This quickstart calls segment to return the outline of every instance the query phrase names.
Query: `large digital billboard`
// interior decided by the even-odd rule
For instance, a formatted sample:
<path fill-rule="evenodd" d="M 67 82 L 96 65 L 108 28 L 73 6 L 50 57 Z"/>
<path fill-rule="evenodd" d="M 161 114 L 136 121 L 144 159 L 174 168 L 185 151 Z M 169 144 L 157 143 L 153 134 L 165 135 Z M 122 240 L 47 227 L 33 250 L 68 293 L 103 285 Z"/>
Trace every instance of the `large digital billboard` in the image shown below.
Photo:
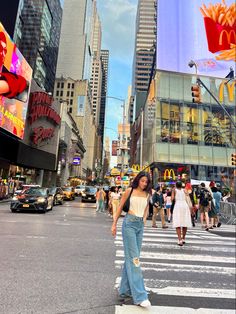
<path fill-rule="evenodd" d="M 199 74 L 216 77 L 225 77 L 229 72 L 231 67 L 235 68 L 236 54 L 236 5 L 234 0 L 167 0 L 158 0 L 157 17 L 157 69 L 185 73 L 194 73 L 193 69 L 189 68 L 188 64 L 192 59 L 197 65 Z"/>
<path fill-rule="evenodd" d="M 2 128 L 13 134 L 19 138 L 23 139 L 24 133 L 30 87 L 32 75 L 32 70 L 31 68 L 5 30 L 2 24 L 0 22 L 0 128 Z"/>

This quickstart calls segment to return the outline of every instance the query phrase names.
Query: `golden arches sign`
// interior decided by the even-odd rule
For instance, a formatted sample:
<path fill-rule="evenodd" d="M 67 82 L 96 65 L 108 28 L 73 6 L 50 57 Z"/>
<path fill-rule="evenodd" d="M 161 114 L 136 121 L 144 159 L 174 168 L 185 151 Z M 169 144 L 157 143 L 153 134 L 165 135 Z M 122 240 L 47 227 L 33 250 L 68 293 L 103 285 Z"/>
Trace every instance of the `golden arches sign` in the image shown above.
<path fill-rule="evenodd" d="M 236 34 L 235 30 L 231 29 L 230 31 L 222 30 L 220 34 L 219 41 L 219 45 L 222 45 L 223 43 L 223 39 L 224 33 L 226 38 L 226 43 L 228 44 L 232 43 L 236 43 Z"/>
<path fill-rule="evenodd" d="M 224 81 L 222 81 L 219 88 L 219 101 L 222 102 L 223 102 L 224 98 L 224 88 L 227 87 L 229 97 L 229 101 L 232 102 L 233 102 L 235 97 L 235 93 L 234 91 L 236 82 L 235 81 L 231 82 L 226 83 L 228 84 L 224 84 L 227 82 Z"/>
<path fill-rule="evenodd" d="M 133 164 L 131 168 L 133 170 L 139 172 L 141 171 L 150 172 L 150 167 L 148 166 L 142 166 L 142 167 L 138 164 Z"/>
<path fill-rule="evenodd" d="M 164 180 L 166 180 L 170 178 L 172 178 L 174 181 L 176 178 L 176 177 L 175 173 L 173 169 L 166 169 L 164 173 Z"/>

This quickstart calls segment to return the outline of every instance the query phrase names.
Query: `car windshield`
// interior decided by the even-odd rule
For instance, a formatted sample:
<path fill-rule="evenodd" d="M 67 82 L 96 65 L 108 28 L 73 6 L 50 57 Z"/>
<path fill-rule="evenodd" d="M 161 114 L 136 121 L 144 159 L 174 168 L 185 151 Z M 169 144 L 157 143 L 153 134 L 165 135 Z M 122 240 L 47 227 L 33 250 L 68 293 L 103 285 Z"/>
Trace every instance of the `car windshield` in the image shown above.
<path fill-rule="evenodd" d="M 51 194 L 57 193 L 56 192 L 57 188 L 55 186 L 54 188 L 50 188 L 49 190 Z"/>
<path fill-rule="evenodd" d="M 95 192 L 97 191 L 96 188 L 92 187 L 85 187 L 85 192 L 93 193 L 97 193 Z"/>
<path fill-rule="evenodd" d="M 82 186 L 78 186 L 75 188 L 80 189 L 84 189 L 86 187 L 84 186 L 80 185 Z"/>
<path fill-rule="evenodd" d="M 46 196 L 47 194 L 47 189 L 45 188 L 39 188 L 41 189 L 37 188 L 29 188 L 25 193 L 25 194 L 30 195 Z"/>
<path fill-rule="evenodd" d="M 71 192 L 72 190 L 72 188 L 71 187 L 70 187 L 63 188 L 63 191 L 66 191 Z"/>

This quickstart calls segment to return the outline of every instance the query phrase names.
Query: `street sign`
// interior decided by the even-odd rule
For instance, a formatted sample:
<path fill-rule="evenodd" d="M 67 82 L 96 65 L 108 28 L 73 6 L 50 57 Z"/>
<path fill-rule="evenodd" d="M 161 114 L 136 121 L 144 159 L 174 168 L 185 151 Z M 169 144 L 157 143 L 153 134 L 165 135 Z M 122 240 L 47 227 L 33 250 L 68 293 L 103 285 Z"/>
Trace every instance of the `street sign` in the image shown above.
<path fill-rule="evenodd" d="M 73 160 L 73 165 L 80 165 L 81 161 L 81 158 L 79 157 L 74 157 Z"/>

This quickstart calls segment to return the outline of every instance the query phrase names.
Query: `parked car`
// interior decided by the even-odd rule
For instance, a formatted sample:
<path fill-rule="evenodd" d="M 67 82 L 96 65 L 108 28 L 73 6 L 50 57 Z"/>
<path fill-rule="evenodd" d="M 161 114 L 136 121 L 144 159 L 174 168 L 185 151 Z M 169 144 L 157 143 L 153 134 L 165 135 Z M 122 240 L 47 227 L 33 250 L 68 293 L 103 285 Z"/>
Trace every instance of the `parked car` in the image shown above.
<path fill-rule="evenodd" d="M 81 194 L 82 198 L 82 202 L 88 201 L 91 202 L 96 202 L 96 196 L 97 188 L 96 188 L 92 186 L 86 186 L 84 191 Z"/>
<path fill-rule="evenodd" d="M 44 213 L 48 210 L 52 210 L 53 206 L 53 197 L 50 193 L 48 188 L 30 188 L 25 191 L 25 192 L 18 195 L 15 195 L 12 200 L 10 206 L 11 212 L 15 212 L 19 210 L 34 210 L 39 211 Z"/>
<path fill-rule="evenodd" d="M 64 200 L 74 200 L 75 198 L 75 192 L 74 187 L 70 187 L 71 186 L 67 187 L 64 187 L 62 188 L 64 196 Z"/>
<path fill-rule="evenodd" d="M 83 191 L 85 190 L 85 186 L 83 185 L 79 185 L 75 187 L 75 194 L 78 196 L 80 196 Z"/>
<path fill-rule="evenodd" d="M 54 187 L 49 189 L 50 194 L 52 194 L 53 198 L 53 205 L 63 205 L 64 201 L 64 195 L 63 191 L 61 187 Z"/>

